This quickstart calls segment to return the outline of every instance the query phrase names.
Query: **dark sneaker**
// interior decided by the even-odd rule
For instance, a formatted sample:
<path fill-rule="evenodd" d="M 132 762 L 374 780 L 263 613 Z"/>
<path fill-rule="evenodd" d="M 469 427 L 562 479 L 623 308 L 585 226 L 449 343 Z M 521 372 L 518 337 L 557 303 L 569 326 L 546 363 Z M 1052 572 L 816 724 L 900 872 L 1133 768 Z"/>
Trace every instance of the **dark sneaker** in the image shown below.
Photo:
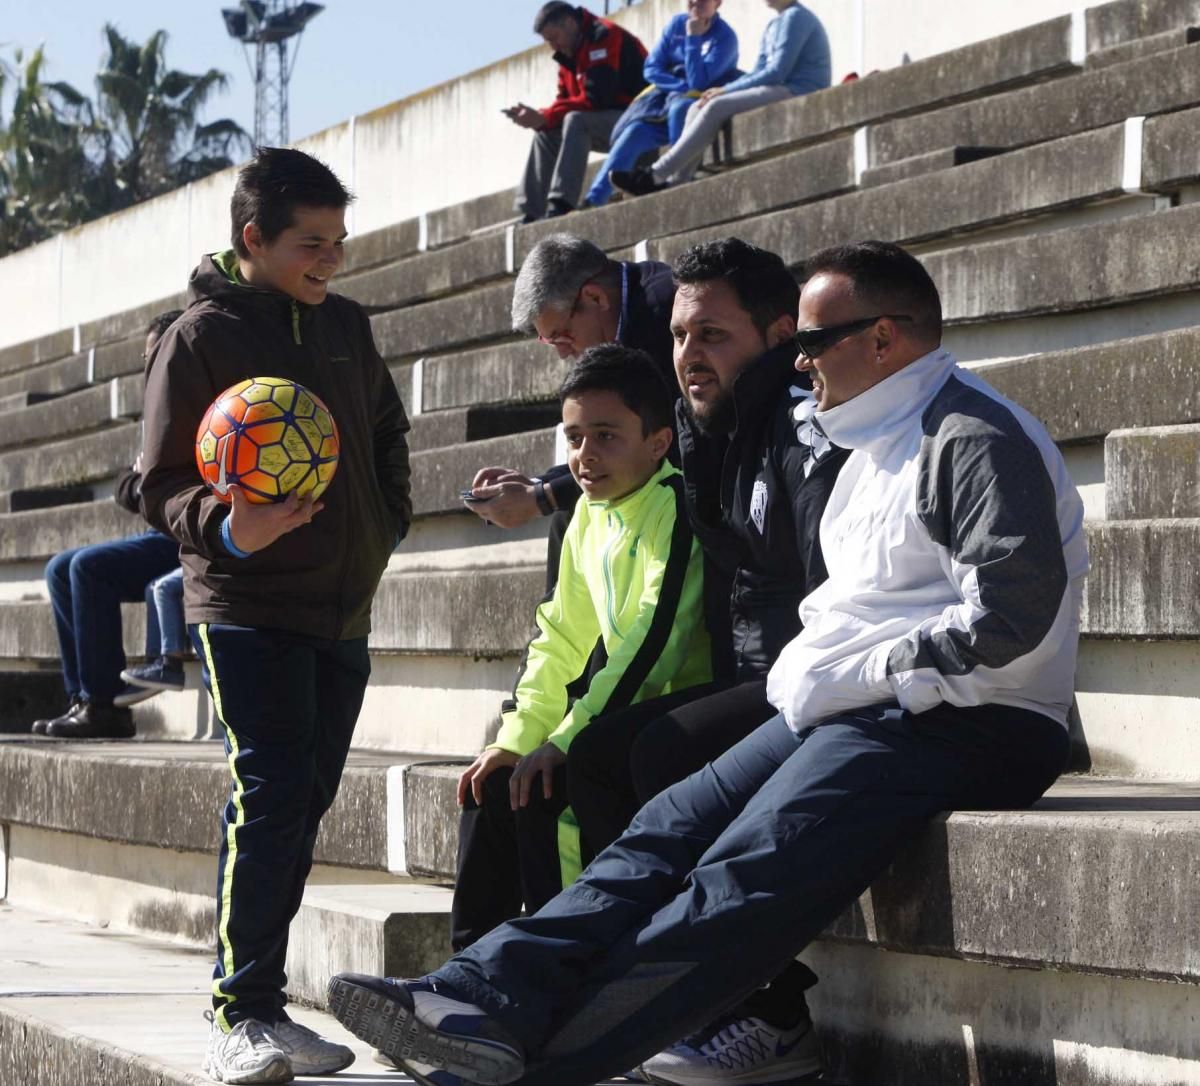
<path fill-rule="evenodd" d="M 73 697 L 66 712 L 57 717 L 37 719 L 31 724 L 31 734 L 46 735 L 51 724 L 72 719 L 77 712 L 84 704 L 84 700 L 80 696 Z"/>
<path fill-rule="evenodd" d="M 610 180 L 613 185 L 632 196 L 641 196 L 661 191 L 669 186 L 656 181 L 651 171 L 641 168 L 628 171 L 615 170 L 610 172 Z"/>
<path fill-rule="evenodd" d="M 127 682 L 113 698 L 113 705 L 118 708 L 126 708 L 159 695 L 159 690 L 146 687 L 133 685 Z"/>
<path fill-rule="evenodd" d="M 463 1086 L 468 1083 L 480 1086 L 504 1086 L 522 1076 L 525 1066 L 524 1053 L 519 1043 L 477 1006 L 454 998 L 430 980 L 403 980 L 341 973 L 330 980 L 328 991 L 329 1010 L 345 1027 L 368 1044 L 397 1062 L 424 1086 Z"/>
<path fill-rule="evenodd" d="M 183 691 L 185 684 L 184 669 L 181 662 L 167 657 L 159 657 L 157 660 L 123 670 L 119 677 L 126 683 L 156 691 Z M 122 704 L 115 699 L 114 704 Z"/>
<path fill-rule="evenodd" d="M 85 701 L 74 715 L 53 721 L 47 726 L 46 735 L 59 738 L 132 738 L 136 732 L 130 709 L 111 706 L 103 706 Z"/>
<path fill-rule="evenodd" d="M 767 1084 L 792 1084 L 819 1073 L 821 1066 L 816 1036 L 810 1019 L 806 1016 L 797 1024 L 789 1028 L 776 1027 L 757 1017 L 725 1019 L 706 1030 L 674 1045 L 645 1062 L 641 1069 L 650 1082 L 671 1086 L 763 1086 Z"/>
<path fill-rule="evenodd" d="M 548 201 L 547 209 L 544 215 L 544 219 L 552 219 L 562 217 L 569 214 L 575 210 L 573 206 L 565 201 L 555 199 Z"/>

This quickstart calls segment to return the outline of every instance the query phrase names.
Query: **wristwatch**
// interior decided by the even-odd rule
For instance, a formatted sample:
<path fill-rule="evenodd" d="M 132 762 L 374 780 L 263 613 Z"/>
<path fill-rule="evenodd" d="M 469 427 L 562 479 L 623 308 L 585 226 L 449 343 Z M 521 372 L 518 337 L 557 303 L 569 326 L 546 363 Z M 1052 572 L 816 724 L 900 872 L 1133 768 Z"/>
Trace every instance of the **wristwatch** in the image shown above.
<path fill-rule="evenodd" d="M 552 515 L 555 510 L 546 491 L 544 480 L 539 479 L 534 479 L 534 495 L 537 506 L 541 515 L 546 516 Z"/>

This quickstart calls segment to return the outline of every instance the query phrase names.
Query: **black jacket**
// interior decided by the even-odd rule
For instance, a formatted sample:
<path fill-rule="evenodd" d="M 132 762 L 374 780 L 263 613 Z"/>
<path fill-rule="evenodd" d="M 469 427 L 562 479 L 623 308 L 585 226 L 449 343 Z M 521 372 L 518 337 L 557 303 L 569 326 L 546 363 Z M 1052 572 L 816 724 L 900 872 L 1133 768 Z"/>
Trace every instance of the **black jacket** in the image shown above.
<path fill-rule="evenodd" d="M 795 410 L 805 399 L 811 383 L 794 369 L 795 347 L 790 341 L 766 353 L 740 375 L 734 386 L 735 427 L 731 435 L 707 435 L 699 430 L 682 401 L 676 403 L 677 423 L 689 516 L 706 556 L 706 611 L 714 652 L 714 678 L 738 682 L 764 677 L 785 645 L 800 632 L 798 602 L 827 577 L 819 541 L 819 522 L 838 472 L 849 453 L 833 446 L 806 472 L 812 449 L 800 439 Z"/>
<path fill-rule="evenodd" d="M 331 292 L 320 306 L 304 305 L 279 292 L 232 282 L 209 256 L 191 276 L 188 308 L 163 336 L 150 359 L 145 402 L 141 504 L 147 520 L 180 541 L 187 620 L 275 628 L 332 639 L 359 638 L 369 633 L 371 601 L 393 548 L 406 533 L 411 519 L 406 415 L 390 375 L 374 345 L 367 316 L 360 305 Z M 228 509 L 201 482 L 194 459 L 195 434 L 202 416 L 219 392 L 253 375 L 285 377 L 307 386 L 327 404 L 340 432 L 340 455 L 336 475 L 321 500 L 325 508 L 310 522 L 242 560 L 229 554 L 219 537 Z"/>
<path fill-rule="evenodd" d="M 645 351 L 653 360 L 672 390 L 678 395 L 678 385 L 673 364 L 673 338 L 669 327 L 675 292 L 675 286 L 669 264 L 653 261 L 639 262 L 622 262 L 626 278 L 625 296 L 626 302 L 620 326 L 619 344 Z M 558 508 L 565 511 L 572 510 L 581 492 L 566 464 L 553 466 L 540 474 L 553 494 Z M 673 464 L 679 465 L 677 443 L 673 445 L 668 457 Z"/>

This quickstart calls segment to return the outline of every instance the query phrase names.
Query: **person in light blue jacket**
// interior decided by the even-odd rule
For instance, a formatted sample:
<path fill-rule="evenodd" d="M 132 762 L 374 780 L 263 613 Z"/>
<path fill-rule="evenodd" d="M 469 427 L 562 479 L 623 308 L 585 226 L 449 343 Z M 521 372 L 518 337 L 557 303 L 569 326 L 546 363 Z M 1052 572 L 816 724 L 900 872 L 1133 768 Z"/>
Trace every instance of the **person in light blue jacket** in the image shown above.
<path fill-rule="evenodd" d="M 706 90 L 688 115 L 681 138 L 650 169 L 612 172 L 612 183 L 633 196 L 643 195 L 692 178 L 704 152 L 726 122 L 733 115 L 831 86 L 831 55 L 827 32 L 817 16 L 807 8 L 791 0 L 765 0 L 777 13 L 765 29 L 759 56 L 752 70 L 723 85 Z"/>
<path fill-rule="evenodd" d="M 738 44 L 736 33 L 718 14 L 721 0 L 687 0 L 687 10 L 673 17 L 644 63 L 644 75 L 649 85 L 627 109 L 613 130 L 611 150 L 586 197 L 586 206 L 603 206 L 612 194 L 611 172 L 629 170 L 647 152 L 678 141 L 682 136 L 687 113 L 705 91 L 725 84 L 737 76 Z"/>

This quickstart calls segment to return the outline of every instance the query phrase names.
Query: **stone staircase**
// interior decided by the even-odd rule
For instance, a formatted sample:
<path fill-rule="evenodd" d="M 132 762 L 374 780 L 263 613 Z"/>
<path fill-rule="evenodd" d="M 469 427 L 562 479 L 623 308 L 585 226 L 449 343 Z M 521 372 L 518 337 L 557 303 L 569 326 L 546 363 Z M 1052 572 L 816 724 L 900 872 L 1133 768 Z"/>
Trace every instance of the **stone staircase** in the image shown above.
<path fill-rule="evenodd" d="M 921 254 L 943 294 L 949 349 L 1050 428 L 1086 501 L 1091 559 L 1073 724 L 1073 769 L 1032 812 L 957 813 L 939 820 L 805 955 L 823 979 L 811 997 L 833 1080 L 853 1086 L 1131 1086 L 1200 1083 L 1200 395 L 1200 0 L 1120 0 L 734 119 L 731 163 L 687 188 L 523 228 L 505 222 L 510 194 L 498 193 L 350 240 L 340 290 L 370 308 L 375 336 L 413 418 L 414 529 L 391 562 L 374 606 L 373 675 L 341 792 L 321 831 L 313 879 L 293 929 L 288 971 L 293 997 L 319 1006 L 331 971 L 421 973 L 444 959 L 457 823 L 452 789 L 459 765 L 491 737 L 544 584 L 544 523 L 505 533 L 464 512 L 457 494 L 479 466 L 501 462 L 534 472 L 556 461 L 554 391 L 565 370 L 550 350 L 510 333 L 508 312 L 513 274 L 537 240 L 561 227 L 591 238 L 616 257 L 669 260 L 695 242 L 732 233 L 800 262 L 814 247 L 869 236 L 899 241 Z M 180 302 L 165 283 L 163 301 L 0 351 L 0 917 L 0 1084 L 194 1083 L 202 1043 L 217 817 L 228 783 L 210 705 L 190 664 L 187 691 L 137 705 L 138 742 L 70 744 L 18 734 L 55 694 L 57 650 L 41 567 L 58 550 L 139 532 L 142 524 L 109 501 L 114 476 L 138 451 L 143 329 L 151 316 Z M 126 653 L 141 653 L 142 606 L 125 609 Z M 357 1081 L 375 1081 L 364 1053 Z"/>

